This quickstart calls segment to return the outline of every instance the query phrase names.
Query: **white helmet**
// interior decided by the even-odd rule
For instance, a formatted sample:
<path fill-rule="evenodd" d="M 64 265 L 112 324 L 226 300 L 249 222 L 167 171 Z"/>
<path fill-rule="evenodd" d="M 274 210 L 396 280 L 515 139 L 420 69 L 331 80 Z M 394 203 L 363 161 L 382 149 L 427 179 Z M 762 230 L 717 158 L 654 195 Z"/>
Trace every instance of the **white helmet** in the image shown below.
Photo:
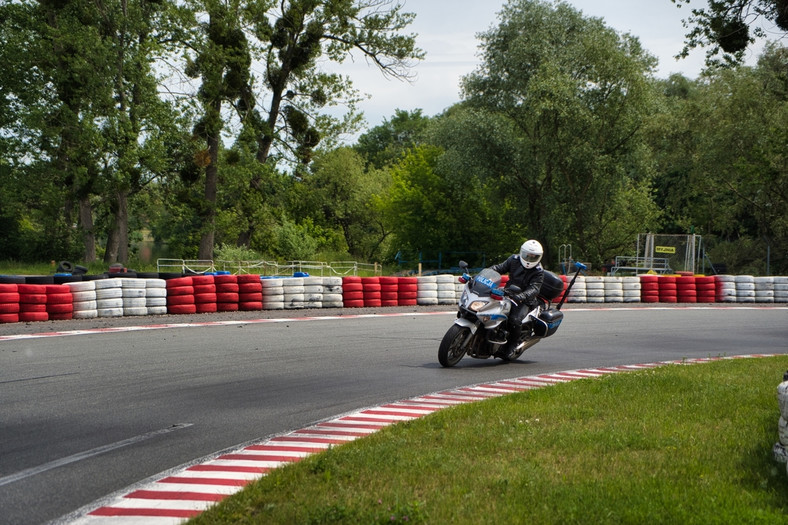
<path fill-rule="evenodd" d="M 529 269 L 533 268 L 538 265 L 543 255 L 543 247 L 537 240 L 528 240 L 520 247 L 520 261 L 524 268 Z"/>

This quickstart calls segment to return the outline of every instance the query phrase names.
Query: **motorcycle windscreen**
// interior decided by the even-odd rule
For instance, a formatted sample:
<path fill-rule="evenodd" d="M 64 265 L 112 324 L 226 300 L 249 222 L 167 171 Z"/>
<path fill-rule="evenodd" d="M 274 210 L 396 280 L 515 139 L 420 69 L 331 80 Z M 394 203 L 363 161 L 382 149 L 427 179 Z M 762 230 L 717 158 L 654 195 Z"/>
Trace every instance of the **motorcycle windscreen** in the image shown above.
<path fill-rule="evenodd" d="M 541 337 L 546 337 L 552 335 L 557 330 L 563 319 L 563 313 L 559 310 L 551 308 L 542 311 L 538 318 L 534 319 L 533 331 L 536 336 Z"/>
<path fill-rule="evenodd" d="M 479 296 L 489 296 L 492 289 L 500 287 L 501 275 L 497 272 L 488 268 L 487 267 L 473 278 L 472 291 Z"/>

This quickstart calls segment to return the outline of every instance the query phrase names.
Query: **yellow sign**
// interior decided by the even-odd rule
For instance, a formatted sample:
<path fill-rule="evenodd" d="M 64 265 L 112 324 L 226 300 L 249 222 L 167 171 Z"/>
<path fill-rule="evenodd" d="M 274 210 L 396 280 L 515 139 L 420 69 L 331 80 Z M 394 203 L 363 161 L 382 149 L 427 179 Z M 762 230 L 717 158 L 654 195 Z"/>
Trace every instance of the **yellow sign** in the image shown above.
<path fill-rule="evenodd" d="M 676 248 L 671 246 L 656 246 L 655 248 L 655 252 L 657 253 L 674 254 L 676 253 Z"/>

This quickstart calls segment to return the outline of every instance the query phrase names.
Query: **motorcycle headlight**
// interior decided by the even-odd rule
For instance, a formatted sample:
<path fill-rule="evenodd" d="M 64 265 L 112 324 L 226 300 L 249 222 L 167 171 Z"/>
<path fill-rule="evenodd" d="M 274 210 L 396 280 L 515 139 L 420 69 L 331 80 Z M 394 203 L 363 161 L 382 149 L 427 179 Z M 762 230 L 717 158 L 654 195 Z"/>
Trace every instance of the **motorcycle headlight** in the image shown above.
<path fill-rule="evenodd" d="M 487 303 L 484 301 L 474 301 L 469 305 L 469 309 L 475 312 L 479 310 L 484 307 Z"/>

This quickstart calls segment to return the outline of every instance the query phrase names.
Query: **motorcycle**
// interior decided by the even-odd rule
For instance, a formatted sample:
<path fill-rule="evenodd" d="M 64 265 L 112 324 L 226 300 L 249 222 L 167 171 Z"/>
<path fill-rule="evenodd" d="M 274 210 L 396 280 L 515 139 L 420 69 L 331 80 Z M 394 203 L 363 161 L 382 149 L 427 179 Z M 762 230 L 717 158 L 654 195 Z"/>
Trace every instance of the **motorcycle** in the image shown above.
<path fill-rule="evenodd" d="M 517 286 L 511 285 L 505 289 L 501 288 L 502 275 L 489 268 L 484 269 L 472 278 L 467 274 L 468 264 L 460 260 L 460 268 L 464 271 L 459 281 L 465 284 L 459 303 L 457 318 L 441 340 L 438 353 L 438 360 L 443 367 L 455 366 L 466 354 L 472 358 L 485 359 L 492 357 L 500 357 L 505 360 L 516 360 L 528 349 L 544 338 L 554 334 L 563 320 L 563 314 L 560 310 L 581 270 L 587 267 L 581 263 L 575 263 L 577 270 L 565 291 L 563 282 L 556 274 L 545 270 L 543 283 L 538 296 L 538 305 L 523 318 L 523 329 L 514 350 L 510 356 L 502 357 L 499 353 L 507 343 L 508 333 L 506 329 L 509 313 L 516 304 L 512 297 L 523 291 Z M 560 301 L 554 308 L 552 303 L 560 297 Z"/>

